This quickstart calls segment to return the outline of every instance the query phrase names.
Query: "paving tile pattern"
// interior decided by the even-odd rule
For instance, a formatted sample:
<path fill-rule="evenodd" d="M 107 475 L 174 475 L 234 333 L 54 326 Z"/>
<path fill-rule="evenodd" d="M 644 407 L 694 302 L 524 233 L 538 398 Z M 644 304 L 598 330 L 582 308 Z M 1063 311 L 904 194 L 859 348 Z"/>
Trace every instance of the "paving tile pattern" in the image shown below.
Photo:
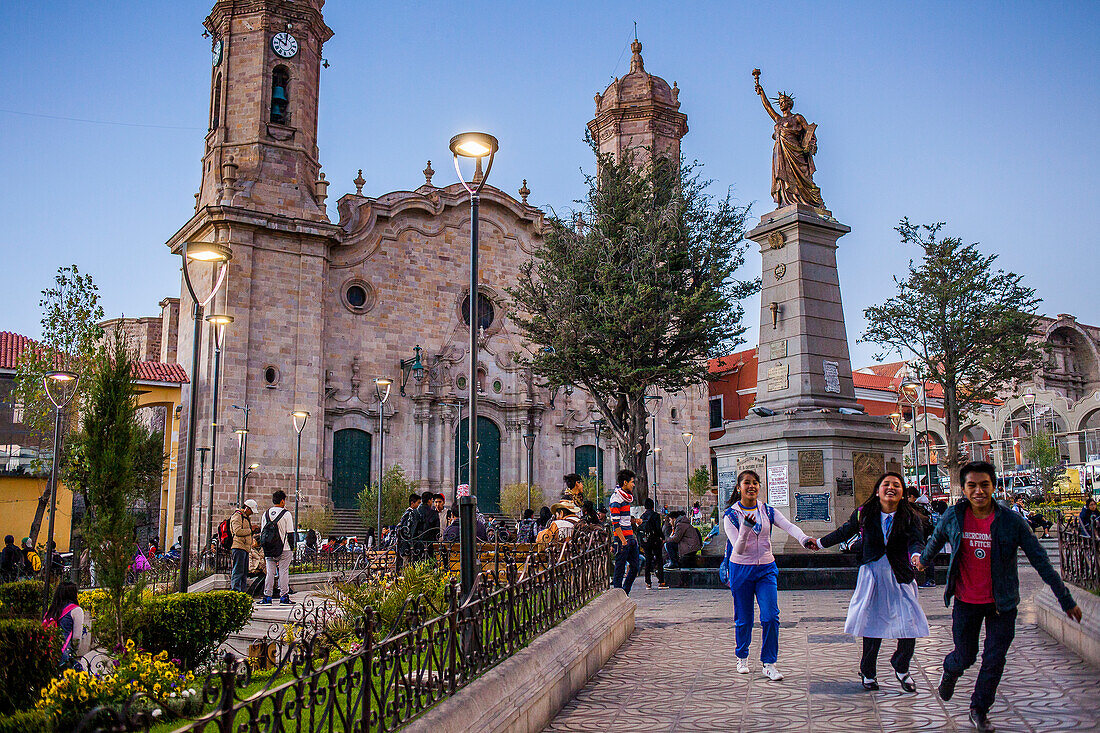
<path fill-rule="evenodd" d="M 921 601 L 929 620 L 932 636 L 918 641 L 912 671 L 918 687 L 917 694 L 904 693 L 894 679 L 888 662 L 894 643 L 884 640 L 879 662 L 880 692 L 864 692 L 857 677 L 861 644 L 841 632 L 850 595 L 848 591 L 780 591 L 781 622 L 779 667 L 786 679 L 773 683 L 760 674 L 758 625 L 750 655 L 752 674 L 739 676 L 735 670 L 732 604 L 729 592 L 701 589 L 648 590 L 639 582 L 631 596 L 638 603 L 636 631 L 611 660 L 559 714 L 546 730 L 551 733 L 670 732 L 790 731 L 843 732 L 973 730 L 967 719 L 969 700 L 980 659 L 960 681 L 953 699 L 945 704 L 934 694 L 943 658 L 951 650 L 950 613 L 943 605 L 941 588 L 920 590 Z M 1017 632 L 991 718 L 1000 732 L 1100 731 L 1100 670 L 1063 648 L 1037 626 L 1028 600 L 1021 607 Z M 1026 600 L 1042 585 L 1030 567 L 1021 567 L 1022 595 Z"/>

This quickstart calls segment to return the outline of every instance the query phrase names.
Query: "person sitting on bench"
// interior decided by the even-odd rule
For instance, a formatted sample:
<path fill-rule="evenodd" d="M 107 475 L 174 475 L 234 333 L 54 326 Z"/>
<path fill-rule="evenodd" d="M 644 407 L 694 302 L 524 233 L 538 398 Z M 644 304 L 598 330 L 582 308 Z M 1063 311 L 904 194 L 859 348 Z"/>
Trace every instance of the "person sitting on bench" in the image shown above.
<path fill-rule="evenodd" d="M 698 529 L 692 525 L 686 513 L 682 511 L 673 512 L 674 516 L 673 530 L 665 543 L 665 547 L 669 560 L 665 567 L 669 569 L 681 567 L 683 562 L 700 551 L 702 546 L 702 539 Z"/>

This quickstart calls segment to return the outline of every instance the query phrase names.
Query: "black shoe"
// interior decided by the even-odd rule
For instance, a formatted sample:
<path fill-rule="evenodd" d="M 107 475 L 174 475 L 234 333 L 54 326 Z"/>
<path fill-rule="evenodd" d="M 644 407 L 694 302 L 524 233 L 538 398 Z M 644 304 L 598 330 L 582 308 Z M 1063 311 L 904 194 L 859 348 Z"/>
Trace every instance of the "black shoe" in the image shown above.
<path fill-rule="evenodd" d="M 958 678 L 949 674 L 944 670 L 941 674 L 938 684 L 937 689 L 938 694 L 941 700 L 945 701 L 949 701 L 953 695 L 956 683 Z"/>
<path fill-rule="evenodd" d="M 969 719 L 972 725 L 981 733 L 994 733 L 996 729 L 989 721 L 985 713 L 971 707 L 969 714 Z"/>
<path fill-rule="evenodd" d="M 876 679 L 863 676 L 861 672 L 860 677 L 862 685 L 865 690 L 872 691 L 879 690 L 879 686 Z"/>
<path fill-rule="evenodd" d="M 895 675 L 901 686 L 906 692 L 912 693 L 916 692 L 916 686 L 914 681 L 910 674 L 907 672 L 903 674 L 895 671 Z"/>

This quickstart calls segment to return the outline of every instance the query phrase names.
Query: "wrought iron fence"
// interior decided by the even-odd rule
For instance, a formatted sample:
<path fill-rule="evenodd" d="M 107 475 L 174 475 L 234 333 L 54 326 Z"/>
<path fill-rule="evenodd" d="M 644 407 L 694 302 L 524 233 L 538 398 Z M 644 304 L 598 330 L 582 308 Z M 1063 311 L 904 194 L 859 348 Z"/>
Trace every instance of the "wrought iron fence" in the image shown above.
<path fill-rule="evenodd" d="M 1059 549 L 1061 564 L 1061 574 L 1066 581 L 1095 592 L 1100 592 L 1100 522 L 1095 518 L 1091 519 L 1089 528 L 1082 527 L 1077 517 L 1067 518 L 1060 515 L 1057 519 L 1058 524 Z"/>
<path fill-rule="evenodd" d="M 306 610 L 296 632 L 278 641 L 277 666 L 268 683 L 254 690 L 252 663 L 229 651 L 189 706 L 204 709 L 179 711 L 194 719 L 177 729 L 177 733 L 200 733 L 208 731 L 372 731 L 378 733 L 396 730 L 445 697 L 451 695 L 608 588 L 607 545 L 594 536 L 582 546 L 570 545 L 547 554 L 546 567 L 527 573 L 501 550 L 503 573 L 485 567 L 467 598 L 463 598 L 456 580 L 448 582 L 441 607 L 436 607 L 423 595 L 409 599 L 390 628 L 384 628 L 374 610 L 355 620 L 353 635 L 342 640 L 330 632 L 331 609 L 326 606 Z M 148 729 L 156 720 L 154 710 L 163 702 L 134 699 L 121 710 L 97 709 L 87 715 L 79 731 L 114 731 Z"/>

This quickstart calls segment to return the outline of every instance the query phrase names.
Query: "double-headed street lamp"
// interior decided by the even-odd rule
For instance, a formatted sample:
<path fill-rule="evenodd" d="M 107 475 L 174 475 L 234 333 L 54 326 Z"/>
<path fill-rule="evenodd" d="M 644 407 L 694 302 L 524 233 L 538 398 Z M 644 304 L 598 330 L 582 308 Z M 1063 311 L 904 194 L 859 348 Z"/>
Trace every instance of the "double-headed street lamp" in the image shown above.
<path fill-rule="evenodd" d="M 381 515 L 382 499 L 382 487 L 384 472 L 384 408 L 389 395 L 393 380 L 383 377 L 375 378 L 375 395 L 379 402 L 379 427 L 378 431 L 379 441 L 379 459 L 377 492 L 377 514 L 375 530 L 375 536 L 381 539 L 382 533 Z"/>
<path fill-rule="evenodd" d="M 214 298 L 226 276 L 231 255 L 229 247 L 217 242 L 189 242 L 185 240 L 181 247 L 184 281 L 192 302 L 193 327 L 192 342 L 191 378 L 185 460 L 184 483 L 184 502 L 179 590 L 184 593 L 188 591 L 191 547 L 191 526 L 193 505 L 194 463 L 197 423 L 200 347 L 200 331 L 205 306 Z M 193 261 L 219 265 L 214 285 L 205 299 L 200 300 L 193 285 L 189 269 Z"/>
<path fill-rule="evenodd" d="M 659 456 L 660 450 L 657 446 L 657 415 L 659 411 L 661 402 L 661 394 L 655 389 L 654 393 L 645 395 L 644 400 L 644 404 L 647 415 L 650 419 L 652 425 L 651 429 L 652 441 L 650 452 L 653 457 L 653 464 L 652 485 L 654 498 L 660 487 L 659 476 Z"/>
<path fill-rule="evenodd" d="M 911 414 L 911 423 L 913 430 L 913 446 L 912 451 L 914 472 L 919 491 L 920 483 L 920 476 L 919 455 L 917 445 L 916 416 L 916 406 L 919 401 L 923 386 L 921 382 L 911 378 L 906 378 L 899 387 L 899 393 L 904 401 L 910 406 Z M 929 489 L 931 487 L 929 475 Z"/>
<path fill-rule="evenodd" d="M 247 445 L 247 438 L 249 431 L 247 427 L 236 429 L 234 432 L 238 440 L 238 464 L 237 473 L 238 477 L 237 498 L 236 507 L 243 506 L 244 496 L 244 473 Z M 247 411 L 246 413 L 246 426 L 247 424 Z"/>
<path fill-rule="evenodd" d="M 79 382 L 79 375 L 68 371 L 50 371 L 43 375 L 43 385 L 48 398 L 53 405 L 55 414 L 52 457 L 50 477 L 50 492 L 49 517 L 47 534 L 46 555 L 44 567 L 43 614 L 48 610 L 54 543 L 59 454 L 61 443 L 61 419 L 62 411 L 71 401 L 76 393 Z"/>
<path fill-rule="evenodd" d="M 297 436 L 295 471 L 295 502 L 294 525 L 296 532 L 299 526 L 300 479 L 301 436 L 310 415 L 309 411 L 298 410 L 291 413 L 293 423 Z"/>
<path fill-rule="evenodd" d="M 532 432 L 528 432 L 523 435 L 523 439 L 527 452 L 527 508 L 531 510 L 532 475 L 533 469 L 533 451 L 536 435 Z"/>
<path fill-rule="evenodd" d="M 685 492 L 685 507 L 690 506 L 690 477 L 691 473 L 690 466 L 690 447 L 693 437 L 693 433 L 689 431 L 685 431 L 680 435 L 685 446 L 685 469 L 686 473 Z"/>
<path fill-rule="evenodd" d="M 469 496 L 458 497 L 460 524 L 460 580 L 464 597 L 468 597 L 472 593 L 477 571 L 476 542 L 477 468 L 476 460 L 477 452 L 477 383 L 479 302 L 478 293 L 479 270 L 478 265 L 478 225 L 480 193 L 490 173 L 499 144 L 494 136 L 480 132 L 465 132 L 454 136 L 449 144 L 460 183 L 470 196 L 471 212 L 470 270 L 469 275 L 469 357 L 468 474 Z M 475 160 L 475 170 L 471 186 L 466 182 L 459 164 L 459 157 Z M 488 161 L 483 174 L 481 170 L 482 160 L 487 157 Z"/>
<path fill-rule="evenodd" d="M 206 530 L 207 546 L 213 539 L 213 529 L 212 518 L 214 507 L 215 478 L 217 457 L 217 444 L 219 409 L 220 368 L 221 354 L 226 327 L 234 321 L 233 317 L 225 314 L 213 314 L 206 316 L 206 321 L 212 325 L 214 330 L 214 359 L 211 426 L 210 449 L 211 453 L 210 482 L 208 501 Z"/>

